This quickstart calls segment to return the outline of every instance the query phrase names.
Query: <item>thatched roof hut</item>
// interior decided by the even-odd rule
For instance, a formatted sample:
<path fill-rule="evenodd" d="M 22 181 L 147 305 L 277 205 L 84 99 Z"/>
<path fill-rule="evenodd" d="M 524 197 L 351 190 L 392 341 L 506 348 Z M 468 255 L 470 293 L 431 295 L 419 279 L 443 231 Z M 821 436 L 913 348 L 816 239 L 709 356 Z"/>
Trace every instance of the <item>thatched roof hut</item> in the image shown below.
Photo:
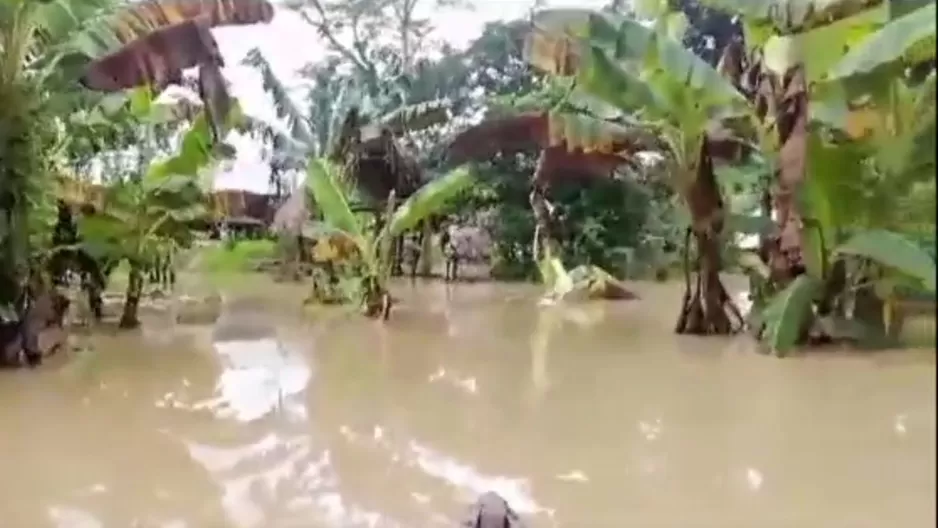
<path fill-rule="evenodd" d="M 265 194 L 259 194 L 244 190 L 232 190 L 217 190 L 212 193 L 211 198 L 213 212 L 219 220 L 246 217 L 255 219 L 266 225 L 272 220 L 274 213 L 272 205 L 272 196 Z"/>
<path fill-rule="evenodd" d="M 379 206 L 385 203 L 393 189 L 398 199 L 406 199 L 424 183 L 424 175 L 419 164 L 413 155 L 397 141 L 397 136 L 404 131 L 387 124 L 364 124 L 357 108 L 352 108 L 346 115 L 338 140 L 328 156 L 332 161 L 343 165 L 370 206 Z"/>

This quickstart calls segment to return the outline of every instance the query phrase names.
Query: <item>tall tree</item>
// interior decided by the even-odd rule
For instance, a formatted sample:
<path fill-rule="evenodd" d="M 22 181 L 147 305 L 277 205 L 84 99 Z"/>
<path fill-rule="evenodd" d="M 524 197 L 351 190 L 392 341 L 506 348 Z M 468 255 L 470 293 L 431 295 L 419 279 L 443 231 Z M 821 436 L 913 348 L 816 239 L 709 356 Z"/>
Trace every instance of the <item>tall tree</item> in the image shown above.
<path fill-rule="evenodd" d="M 353 66 L 367 83 L 369 95 L 375 96 L 379 93 L 382 78 L 413 74 L 420 49 L 427 51 L 433 46 L 426 40 L 432 29 L 431 18 L 419 15 L 420 7 L 443 8 L 466 7 L 464 0 L 307 0 L 294 6 L 308 23 L 315 27 L 332 53 Z"/>

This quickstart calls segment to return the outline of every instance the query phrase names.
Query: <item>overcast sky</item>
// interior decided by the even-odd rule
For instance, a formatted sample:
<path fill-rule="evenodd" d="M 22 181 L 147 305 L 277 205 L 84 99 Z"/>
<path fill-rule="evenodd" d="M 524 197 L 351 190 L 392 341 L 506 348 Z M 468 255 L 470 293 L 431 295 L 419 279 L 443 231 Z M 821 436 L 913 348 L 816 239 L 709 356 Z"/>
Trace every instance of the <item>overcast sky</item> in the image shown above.
<path fill-rule="evenodd" d="M 281 80 L 288 86 L 297 85 L 299 80 L 295 73 L 302 66 L 323 59 L 324 46 L 315 31 L 296 14 L 288 10 L 278 8 L 271 24 L 215 29 L 214 33 L 226 61 L 225 75 L 232 85 L 232 90 L 248 114 L 270 120 L 275 119 L 272 103 L 262 88 L 260 77 L 256 72 L 240 63 L 250 49 L 258 47 L 268 60 Z M 486 22 L 497 20 L 510 20 L 525 16 L 532 5 L 533 0 L 475 0 L 473 10 L 436 11 L 430 17 L 436 29 L 431 38 L 446 40 L 454 46 L 465 46 L 480 34 Z M 216 187 L 242 189 L 258 192 L 267 192 L 269 172 L 265 163 L 261 160 L 258 145 L 243 137 L 233 141 L 238 149 L 238 158 L 230 169 L 219 173 L 215 179 Z M 549 0 L 543 3 L 551 7 L 601 7 L 607 0 Z M 421 0 L 424 6 L 432 5 L 432 0 Z M 425 10 L 420 16 L 428 16 Z"/>

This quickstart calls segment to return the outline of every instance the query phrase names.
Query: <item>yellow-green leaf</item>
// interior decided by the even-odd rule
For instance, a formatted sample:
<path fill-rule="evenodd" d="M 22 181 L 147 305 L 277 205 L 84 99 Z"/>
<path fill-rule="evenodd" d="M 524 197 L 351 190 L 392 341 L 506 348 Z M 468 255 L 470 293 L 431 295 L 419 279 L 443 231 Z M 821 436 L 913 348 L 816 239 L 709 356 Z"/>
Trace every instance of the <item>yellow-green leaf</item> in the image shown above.
<path fill-rule="evenodd" d="M 935 262 L 929 254 L 916 243 L 897 233 L 881 230 L 871 230 L 858 233 L 836 250 L 837 254 L 854 256 L 868 259 L 876 263 L 893 269 L 921 281 L 924 287 L 931 292 L 936 291 L 936 267 Z"/>
<path fill-rule="evenodd" d="M 415 227 L 418 223 L 439 210 L 446 202 L 474 183 L 474 177 L 470 169 L 466 166 L 462 166 L 451 171 L 443 176 L 432 181 L 422 187 L 395 210 L 386 228 L 390 236 L 396 236 Z"/>
<path fill-rule="evenodd" d="M 783 355 L 796 346 L 804 325 L 812 313 L 812 302 L 820 284 L 816 279 L 808 275 L 800 275 L 785 289 L 774 296 L 763 312 L 763 320 L 765 324 L 763 339 L 775 355 Z"/>
<path fill-rule="evenodd" d="M 890 22 L 847 53 L 839 63 L 832 68 L 828 75 L 828 79 L 841 79 L 872 71 L 880 66 L 900 60 L 913 48 L 919 48 L 919 44 L 930 39 L 933 43 L 936 33 L 936 4 L 933 2 Z M 935 57 L 935 46 L 930 45 L 930 56 L 916 56 L 916 62 Z"/>
<path fill-rule="evenodd" d="M 322 213 L 325 221 L 337 229 L 350 234 L 357 239 L 363 239 L 361 227 L 350 207 L 337 181 L 337 170 L 329 161 L 319 158 L 311 159 L 308 165 L 306 183 L 312 194 L 317 206 Z"/>

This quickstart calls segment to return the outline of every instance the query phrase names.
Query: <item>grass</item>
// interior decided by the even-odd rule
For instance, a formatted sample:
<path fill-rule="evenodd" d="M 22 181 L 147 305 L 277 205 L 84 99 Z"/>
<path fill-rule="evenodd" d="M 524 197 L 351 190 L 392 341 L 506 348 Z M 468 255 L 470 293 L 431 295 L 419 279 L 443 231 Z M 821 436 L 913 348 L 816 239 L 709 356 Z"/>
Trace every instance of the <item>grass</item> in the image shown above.
<path fill-rule="evenodd" d="M 219 243 L 206 246 L 198 250 L 198 262 L 196 266 L 198 270 L 211 275 L 242 273 L 254 271 L 259 263 L 265 260 L 274 258 L 276 253 L 276 241 L 262 239 L 260 240 L 244 240 L 238 241 L 233 244 Z"/>
<path fill-rule="evenodd" d="M 203 283 L 216 288 L 238 287 L 249 276 L 256 275 L 256 264 L 276 256 L 276 242 L 269 240 L 241 240 L 234 244 L 212 243 L 186 251 L 180 263 L 179 280 L 181 284 L 194 276 L 198 276 L 190 282 Z M 126 262 L 122 262 L 112 273 L 109 282 L 108 291 L 123 293 L 126 288 L 129 268 Z"/>
<path fill-rule="evenodd" d="M 213 242 L 187 250 L 179 256 L 176 288 L 177 293 L 198 294 L 213 290 L 224 290 L 230 292 L 255 292 L 270 288 L 270 274 L 257 271 L 257 263 L 276 257 L 276 242 L 268 240 L 245 240 L 236 242 L 233 246 L 218 242 Z M 129 273 L 129 267 L 125 262 L 117 266 L 110 277 L 107 291 L 124 294 Z"/>

